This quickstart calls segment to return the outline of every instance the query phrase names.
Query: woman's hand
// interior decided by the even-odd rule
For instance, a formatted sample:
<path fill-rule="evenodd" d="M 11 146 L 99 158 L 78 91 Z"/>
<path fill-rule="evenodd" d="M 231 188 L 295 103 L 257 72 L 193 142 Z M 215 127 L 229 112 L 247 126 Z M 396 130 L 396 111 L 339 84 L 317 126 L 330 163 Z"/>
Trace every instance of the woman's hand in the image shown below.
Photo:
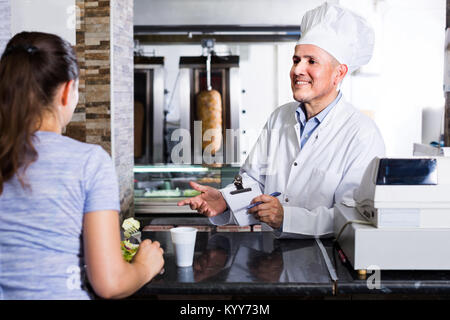
<path fill-rule="evenodd" d="M 283 207 L 277 198 L 264 194 L 262 194 L 252 200 L 251 204 L 258 202 L 264 202 L 248 210 L 249 213 L 254 214 L 254 217 L 260 221 L 265 223 L 275 229 L 280 228 L 282 224 L 284 215 L 284 211 Z"/>
<path fill-rule="evenodd" d="M 197 210 L 197 212 L 204 215 L 208 217 L 212 217 L 222 213 L 226 210 L 227 206 L 226 202 L 223 197 L 219 190 L 212 187 L 208 186 L 201 185 L 191 181 L 190 184 L 192 188 L 202 193 L 198 196 L 183 200 L 178 202 L 178 206 L 190 205 L 191 210 Z"/>
<path fill-rule="evenodd" d="M 115 299 L 127 297 L 134 293 L 152 279 L 161 269 L 164 264 L 163 255 L 163 251 L 158 242 L 152 242 L 149 240 L 143 240 L 131 263 L 126 262 L 124 258 L 120 247 L 121 245 L 119 219 L 118 211 L 105 210 L 101 211 L 89 212 L 84 214 L 83 229 L 84 254 L 87 267 L 87 274 L 89 281 L 97 295 L 106 299 Z"/>
<path fill-rule="evenodd" d="M 152 242 L 151 240 L 145 238 L 140 244 L 137 252 L 132 261 L 133 264 L 138 264 L 143 266 L 143 270 L 146 270 L 148 274 L 148 281 L 149 281 L 158 274 L 160 273 L 164 265 L 164 261 L 163 256 L 164 250 L 160 247 L 160 243 L 157 241 Z"/>

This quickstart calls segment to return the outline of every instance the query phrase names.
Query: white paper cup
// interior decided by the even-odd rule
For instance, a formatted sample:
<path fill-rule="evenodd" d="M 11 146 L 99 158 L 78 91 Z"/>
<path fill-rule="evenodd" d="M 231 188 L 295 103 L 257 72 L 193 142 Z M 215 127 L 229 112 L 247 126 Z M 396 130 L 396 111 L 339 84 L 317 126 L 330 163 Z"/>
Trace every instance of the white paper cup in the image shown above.
<path fill-rule="evenodd" d="M 174 246 L 174 248 L 176 259 L 176 263 L 178 267 L 188 267 L 192 265 L 193 261 L 197 229 L 190 227 L 179 227 L 170 229 L 172 242 Z"/>
<path fill-rule="evenodd" d="M 194 282 L 194 274 L 192 265 L 187 267 L 181 267 L 177 268 L 177 278 L 179 282 L 186 283 L 190 283 Z"/>

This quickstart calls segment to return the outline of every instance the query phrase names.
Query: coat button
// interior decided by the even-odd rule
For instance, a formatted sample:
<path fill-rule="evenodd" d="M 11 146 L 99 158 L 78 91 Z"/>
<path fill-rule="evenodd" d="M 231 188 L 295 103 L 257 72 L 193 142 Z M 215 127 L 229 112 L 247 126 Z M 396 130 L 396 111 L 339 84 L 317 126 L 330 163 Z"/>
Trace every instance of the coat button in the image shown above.
<path fill-rule="evenodd" d="M 285 198 L 285 202 L 289 202 L 289 199 L 287 198 Z"/>
<path fill-rule="evenodd" d="M 294 162 L 294 166 L 297 166 L 297 162 Z"/>

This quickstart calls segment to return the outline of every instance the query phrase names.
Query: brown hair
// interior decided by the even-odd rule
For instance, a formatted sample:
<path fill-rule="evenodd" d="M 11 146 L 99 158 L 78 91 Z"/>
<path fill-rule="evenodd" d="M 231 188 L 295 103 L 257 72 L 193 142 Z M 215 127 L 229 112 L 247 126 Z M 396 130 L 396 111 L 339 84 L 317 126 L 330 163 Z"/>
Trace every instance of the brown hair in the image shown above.
<path fill-rule="evenodd" d="M 45 113 L 54 111 L 52 104 L 57 87 L 61 84 L 79 78 L 79 69 L 75 52 L 70 43 L 55 35 L 37 32 L 21 32 L 13 37 L 8 43 L 0 61 L 0 195 L 2 194 L 4 184 L 16 174 L 22 186 L 26 185 L 23 178 L 26 168 L 39 157 L 32 141 L 35 133 L 38 129 Z"/>

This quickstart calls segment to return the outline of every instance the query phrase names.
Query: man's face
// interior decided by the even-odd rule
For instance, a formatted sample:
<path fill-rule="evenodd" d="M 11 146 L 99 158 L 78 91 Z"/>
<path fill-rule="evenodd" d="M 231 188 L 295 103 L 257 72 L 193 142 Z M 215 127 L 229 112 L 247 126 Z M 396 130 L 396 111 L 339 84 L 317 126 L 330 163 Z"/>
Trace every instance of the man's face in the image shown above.
<path fill-rule="evenodd" d="M 294 99 L 300 102 L 313 104 L 325 100 L 336 92 L 336 85 L 335 81 L 336 75 L 336 69 L 339 64 L 332 56 L 322 49 L 314 45 L 304 44 L 296 45 L 293 60 L 293 64 L 290 72 L 291 84 Z"/>

